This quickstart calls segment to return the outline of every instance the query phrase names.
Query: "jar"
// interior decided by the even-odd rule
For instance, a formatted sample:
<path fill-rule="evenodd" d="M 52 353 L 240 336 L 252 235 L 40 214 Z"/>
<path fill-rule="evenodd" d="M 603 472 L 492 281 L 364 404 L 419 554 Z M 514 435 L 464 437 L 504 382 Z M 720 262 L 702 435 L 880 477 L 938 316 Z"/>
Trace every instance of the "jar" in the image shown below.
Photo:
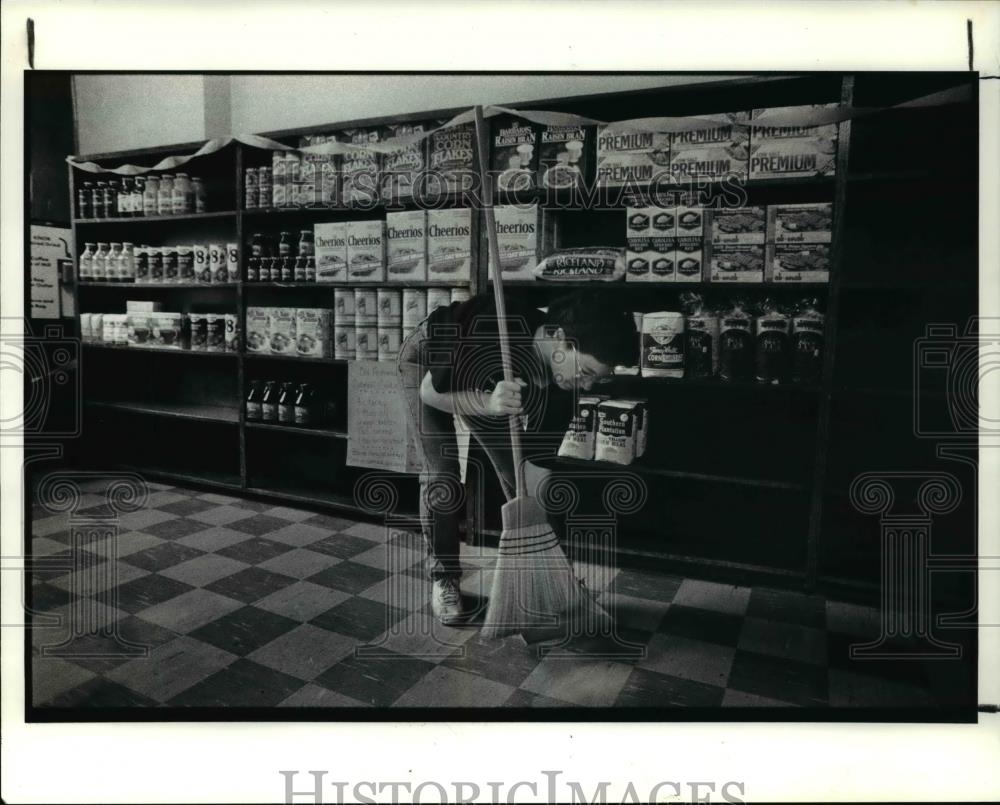
<path fill-rule="evenodd" d="M 105 271 L 108 282 L 121 282 L 121 265 L 122 245 L 119 243 L 110 243 L 110 251 L 106 259 Z"/>
<path fill-rule="evenodd" d="M 89 182 L 83 182 L 81 187 L 77 190 L 77 217 L 81 219 L 85 219 L 93 217 L 93 183 Z"/>
<path fill-rule="evenodd" d="M 172 213 L 176 215 L 188 214 L 193 211 L 193 190 L 192 185 L 186 173 L 178 173 L 173 181 L 172 196 Z"/>
<path fill-rule="evenodd" d="M 136 278 L 134 244 L 126 242 L 122 244 L 119 266 L 119 282 L 125 282 L 134 283 Z"/>
<path fill-rule="evenodd" d="M 136 283 L 145 283 L 149 281 L 148 246 L 142 245 L 134 250 L 135 280 Z"/>
<path fill-rule="evenodd" d="M 194 213 L 203 213 L 207 211 L 207 191 L 205 185 L 200 177 L 192 177 L 191 183 L 193 198 Z"/>
<path fill-rule="evenodd" d="M 282 258 L 292 256 L 292 236 L 290 232 L 286 231 L 280 233 L 277 250 L 277 256 L 282 257 Z"/>
<path fill-rule="evenodd" d="M 144 179 L 141 177 L 135 177 L 133 188 L 131 195 L 130 201 L 131 217 L 141 217 L 144 213 Z"/>
<path fill-rule="evenodd" d="M 94 189 L 92 204 L 94 218 L 107 218 L 107 211 L 105 193 L 107 186 L 106 182 L 98 181 Z"/>
<path fill-rule="evenodd" d="M 151 176 L 146 179 L 143 189 L 143 202 L 142 207 L 144 216 L 156 216 L 158 213 L 159 178 L 155 176 Z"/>
<path fill-rule="evenodd" d="M 120 187 L 117 193 L 116 202 L 116 213 L 118 217 L 130 217 L 131 213 L 132 180 L 126 177 L 121 180 Z"/>
<path fill-rule="evenodd" d="M 173 176 L 169 174 L 164 174 L 160 179 L 157 197 L 157 215 L 164 216 L 173 214 Z"/>
<path fill-rule="evenodd" d="M 302 257 L 315 256 L 314 246 L 313 231 L 310 229 L 300 231 L 300 236 L 298 244 L 298 256 Z"/>
<path fill-rule="evenodd" d="M 118 182 L 113 180 L 106 184 L 103 189 L 104 197 L 104 205 L 105 217 L 112 218 L 118 216 L 117 204 L 118 202 Z"/>

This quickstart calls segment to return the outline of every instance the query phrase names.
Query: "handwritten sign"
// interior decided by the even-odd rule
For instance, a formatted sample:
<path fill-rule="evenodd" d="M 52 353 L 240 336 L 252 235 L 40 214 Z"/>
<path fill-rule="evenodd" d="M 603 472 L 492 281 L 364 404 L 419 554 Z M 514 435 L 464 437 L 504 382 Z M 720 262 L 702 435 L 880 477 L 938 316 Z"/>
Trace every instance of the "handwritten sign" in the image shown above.
<path fill-rule="evenodd" d="M 31 229 L 30 254 L 30 287 L 31 317 L 38 319 L 60 319 L 60 260 L 71 259 L 72 230 L 64 228 L 32 224 Z"/>
<path fill-rule="evenodd" d="M 419 472 L 420 461 L 415 447 L 397 368 L 393 362 L 351 361 L 348 367 L 348 430 L 349 436 L 346 463 L 351 466 L 380 469 L 404 473 Z"/>

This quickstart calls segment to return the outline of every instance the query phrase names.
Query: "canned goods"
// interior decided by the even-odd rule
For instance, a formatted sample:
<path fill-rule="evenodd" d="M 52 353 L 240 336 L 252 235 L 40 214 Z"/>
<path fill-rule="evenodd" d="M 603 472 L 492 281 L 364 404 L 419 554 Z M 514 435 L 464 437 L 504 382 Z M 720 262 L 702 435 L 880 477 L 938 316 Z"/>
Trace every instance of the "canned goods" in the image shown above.
<path fill-rule="evenodd" d="M 257 209 L 259 205 L 259 191 L 258 174 L 257 169 L 251 167 L 245 168 L 245 179 L 244 183 L 245 191 L 245 209 Z"/>
<path fill-rule="evenodd" d="M 239 317 L 235 314 L 230 314 L 226 313 L 224 318 L 225 324 L 225 352 L 235 352 L 239 350 L 239 340 L 240 330 Z"/>
<path fill-rule="evenodd" d="M 278 208 L 286 206 L 287 196 L 286 192 L 287 188 L 287 176 L 283 151 L 274 151 L 272 154 L 272 206 Z"/>
<path fill-rule="evenodd" d="M 225 318 L 224 314 L 205 314 L 206 322 L 206 352 L 221 352 L 225 351 Z"/>
<path fill-rule="evenodd" d="M 212 279 L 212 275 L 210 263 L 209 249 L 207 245 L 203 244 L 197 244 L 193 247 L 195 276 L 197 282 L 205 284 L 211 283 Z"/>
<path fill-rule="evenodd" d="M 355 326 L 355 351 L 357 360 L 369 360 L 373 361 L 377 360 L 378 354 L 378 334 L 377 327 L 373 325 L 363 325 L 359 324 Z"/>
<path fill-rule="evenodd" d="M 205 314 L 195 313 L 189 314 L 191 333 L 190 349 L 193 351 L 206 351 L 207 345 L 207 318 Z"/>
<path fill-rule="evenodd" d="M 401 294 L 399 290 L 380 288 L 377 292 L 377 326 L 382 327 L 400 327 L 402 322 L 401 299 Z"/>
<path fill-rule="evenodd" d="M 335 324 L 340 325 L 353 327 L 356 321 L 355 310 L 355 291 L 350 289 L 338 288 L 334 291 L 335 307 Z"/>
<path fill-rule="evenodd" d="M 377 325 L 377 294 L 375 289 L 354 289 L 354 299 L 355 321 L 356 325 L 373 326 Z"/>
<path fill-rule="evenodd" d="M 356 357 L 356 352 L 355 329 L 354 325 L 335 325 L 334 330 L 334 355 L 336 359 L 345 360 L 354 360 Z"/>
<path fill-rule="evenodd" d="M 227 282 L 228 277 L 226 253 L 225 245 L 217 243 L 213 243 L 209 245 L 209 263 L 211 271 L 211 283 L 216 284 Z"/>
<path fill-rule="evenodd" d="M 427 295 L 426 310 L 428 315 L 432 313 L 437 307 L 447 306 L 451 304 L 451 295 L 449 289 L 439 288 L 432 288 L 427 291 Z"/>
<path fill-rule="evenodd" d="M 258 186 L 258 208 L 265 209 L 272 206 L 272 193 L 271 166 L 262 166 L 257 170 Z"/>
<path fill-rule="evenodd" d="M 404 329 L 413 330 L 427 316 L 427 293 L 421 289 L 404 289 L 402 295 L 402 322 Z"/>
<path fill-rule="evenodd" d="M 239 277 L 239 248 L 237 243 L 226 243 L 226 259 L 227 281 L 233 283 L 238 281 Z"/>
<path fill-rule="evenodd" d="M 178 280 L 185 283 L 190 282 L 194 282 L 196 279 L 194 268 L 194 260 L 193 247 L 189 246 L 179 246 L 177 250 L 178 274 Z"/>
<path fill-rule="evenodd" d="M 153 283 L 162 283 L 164 278 L 163 273 L 163 249 L 156 247 L 147 247 L 148 263 L 149 281 Z"/>
<path fill-rule="evenodd" d="M 176 247 L 166 247 L 161 250 L 162 254 L 163 283 L 174 283 L 178 281 L 178 253 Z"/>
<path fill-rule="evenodd" d="M 377 333 L 378 337 L 377 357 L 378 361 L 385 362 L 396 360 L 399 352 L 401 341 L 401 331 L 399 327 L 378 327 Z"/>

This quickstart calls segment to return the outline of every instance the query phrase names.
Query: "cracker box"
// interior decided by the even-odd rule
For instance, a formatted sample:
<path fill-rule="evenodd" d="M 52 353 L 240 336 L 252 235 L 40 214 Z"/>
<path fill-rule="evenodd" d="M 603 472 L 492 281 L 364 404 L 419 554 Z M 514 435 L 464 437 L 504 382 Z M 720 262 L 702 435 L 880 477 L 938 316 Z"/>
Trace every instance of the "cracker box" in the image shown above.
<path fill-rule="evenodd" d="M 670 181 L 670 133 L 653 132 L 637 127 L 630 127 L 628 121 L 600 126 L 597 131 L 596 160 L 596 175 L 598 187 L 619 187 L 625 185 L 648 185 L 655 181 Z"/>
<path fill-rule="evenodd" d="M 151 346 L 154 312 L 131 311 L 126 314 L 127 337 L 128 345 L 146 347 Z"/>
<path fill-rule="evenodd" d="M 297 308 L 295 314 L 296 354 L 305 357 L 331 357 L 331 343 L 333 316 L 331 309 L 313 308 Z"/>
<path fill-rule="evenodd" d="M 832 239 L 832 203 L 810 203 L 808 204 L 786 204 L 769 206 L 767 212 L 767 242 L 792 244 L 799 243 L 830 243 Z"/>
<path fill-rule="evenodd" d="M 314 242 L 316 269 L 316 281 L 322 283 L 347 282 L 347 222 L 319 223 L 314 225 Z"/>
<path fill-rule="evenodd" d="M 471 276 L 472 221 L 471 210 L 467 208 L 432 210 L 427 211 L 427 272 L 428 280 L 439 281 L 447 283 L 469 281 Z"/>
<path fill-rule="evenodd" d="M 464 125 L 439 130 L 430 136 L 428 146 L 428 160 L 429 174 L 427 180 L 428 193 L 455 193 L 470 189 L 474 186 L 475 166 L 474 162 L 475 146 L 475 131 L 471 125 Z M 442 120 L 437 125 L 447 122 Z"/>
<path fill-rule="evenodd" d="M 729 208 L 708 211 L 710 220 L 710 239 L 713 244 L 721 245 L 742 244 L 764 244 L 766 234 L 766 212 L 763 206 L 753 206 L 749 207 Z"/>
<path fill-rule="evenodd" d="M 421 139 L 403 146 L 397 150 L 382 154 L 380 178 L 381 186 L 381 197 L 385 200 L 405 199 L 413 196 L 415 187 L 426 166 L 426 141 Z M 429 127 L 427 123 L 398 123 L 388 124 L 385 132 L 388 138 L 404 137 L 425 132 Z"/>
<path fill-rule="evenodd" d="M 347 221 L 347 282 L 385 282 L 385 267 L 386 223 L 380 220 Z"/>
<path fill-rule="evenodd" d="M 149 346 L 168 349 L 183 349 L 183 321 L 184 317 L 182 313 L 169 313 L 160 312 L 151 314 L 151 330 Z"/>
<path fill-rule="evenodd" d="M 494 120 L 492 128 L 491 170 L 496 178 L 496 186 L 499 191 L 518 191 L 531 190 L 536 187 L 536 173 L 538 169 L 538 128 L 530 122 L 522 118 L 502 116 Z"/>
<path fill-rule="evenodd" d="M 538 261 L 539 234 L 541 223 L 541 214 L 537 204 L 528 206 L 499 206 L 495 208 L 495 218 L 498 244 L 503 280 L 534 280 L 534 269 Z M 492 277 L 494 268 L 491 258 L 488 276 Z"/>
<path fill-rule="evenodd" d="M 539 150 L 538 186 L 544 189 L 564 189 L 583 188 L 587 180 L 587 173 L 589 166 L 589 155 L 593 145 L 593 128 L 580 125 L 551 125 L 541 128 Z"/>
<path fill-rule="evenodd" d="M 749 112 L 733 112 L 717 114 L 703 115 L 692 118 L 692 127 L 671 133 L 670 154 L 670 169 L 674 182 L 688 182 L 697 180 L 720 181 L 731 176 L 744 181 L 747 177 L 747 162 L 749 151 Z"/>
<path fill-rule="evenodd" d="M 379 155 L 373 150 L 361 148 L 355 151 L 347 151 L 341 156 L 342 197 L 344 204 L 367 203 L 377 200 L 379 183 Z M 378 128 L 344 130 L 340 133 L 339 140 L 361 146 L 379 142 L 384 139 L 382 130 Z"/>
<path fill-rule="evenodd" d="M 684 376 L 684 316 L 676 312 L 655 312 L 644 314 L 642 318 L 640 364 L 642 377 L 657 377 L 680 378 Z"/>
<path fill-rule="evenodd" d="M 593 459 L 595 454 L 595 445 L 597 426 L 597 409 L 600 403 L 607 398 L 595 395 L 588 395 L 578 397 L 575 414 L 571 419 L 558 451 L 558 456 L 587 460 Z"/>
<path fill-rule="evenodd" d="M 710 274 L 710 281 L 714 283 L 760 283 L 764 281 L 765 246 L 755 244 L 716 244 L 708 243 L 706 247 L 708 267 Z"/>
<path fill-rule="evenodd" d="M 246 348 L 248 352 L 270 352 L 269 322 L 270 322 L 269 308 L 263 307 L 248 307 L 246 313 Z"/>
<path fill-rule="evenodd" d="M 423 209 L 410 211 L 387 213 L 386 220 L 387 248 L 387 282 L 420 281 L 427 279 L 426 239 L 426 213 Z"/>
<path fill-rule="evenodd" d="M 811 115 L 823 114 L 837 108 L 836 104 L 756 109 L 752 112 L 750 139 L 749 179 L 800 177 L 834 175 L 836 165 L 837 123 L 810 125 L 807 118 Z"/>
<path fill-rule="evenodd" d="M 636 421 L 634 405 L 626 401 L 609 400 L 600 403 L 597 408 L 598 421 L 595 442 L 595 459 L 623 465 L 630 465 L 636 457 Z"/>
<path fill-rule="evenodd" d="M 268 339 L 269 351 L 273 354 L 295 354 L 297 350 L 296 335 L 296 308 L 276 307 L 269 309 Z"/>
<path fill-rule="evenodd" d="M 776 283 L 829 282 L 830 265 L 830 243 L 804 243 L 802 244 L 769 244 L 767 248 L 767 258 L 766 281 Z"/>

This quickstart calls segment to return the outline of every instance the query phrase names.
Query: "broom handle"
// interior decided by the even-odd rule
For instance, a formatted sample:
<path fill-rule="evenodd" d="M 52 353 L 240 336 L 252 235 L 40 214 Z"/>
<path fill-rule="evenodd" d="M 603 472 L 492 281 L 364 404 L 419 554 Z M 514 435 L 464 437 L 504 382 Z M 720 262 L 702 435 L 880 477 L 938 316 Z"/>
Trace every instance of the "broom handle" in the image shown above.
<path fill-rule="evenodd" d="M 513 382 L 513 375 L 500 264 L 498 244 L 493 206 L 492 188 L 488 173 L 488 143 L 482 107 L 477 105 L 475 109 L 475 121 L 482 202 L 485 215 L 490 258 L 493 266 L 492 279 L 498 319 L 498 330 L 504 379 L 509 382 Z M 525 496 L 525 484 L 520 435 L 520 425 L 518 416 L 509 416 L 509 425 L 516 486 L 516 497 Z"/>

